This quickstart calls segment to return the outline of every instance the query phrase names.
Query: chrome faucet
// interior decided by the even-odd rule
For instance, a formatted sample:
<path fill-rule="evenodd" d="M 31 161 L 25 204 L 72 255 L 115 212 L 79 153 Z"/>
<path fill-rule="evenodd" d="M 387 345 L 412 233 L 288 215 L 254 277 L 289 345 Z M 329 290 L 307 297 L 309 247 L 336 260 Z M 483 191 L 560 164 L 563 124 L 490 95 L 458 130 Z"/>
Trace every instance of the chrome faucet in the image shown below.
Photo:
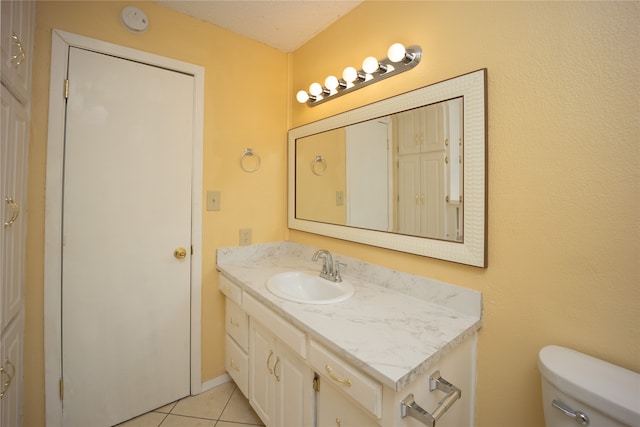
<path fill-rule="evenodd" d="M 312 261 L 317 262 L 318 258 L 322 258 L 323 262 L 322 269 L 320 273 L 320 277 L 329 280 L 333 282 L 341 282 L 342 280 L 340 273 L 340 266 L 346 265 L 337 261 L 334 263 L 332 256 L 329 251 L 324 249 L 320 249 L 315 252 L 312 257 Z"/>

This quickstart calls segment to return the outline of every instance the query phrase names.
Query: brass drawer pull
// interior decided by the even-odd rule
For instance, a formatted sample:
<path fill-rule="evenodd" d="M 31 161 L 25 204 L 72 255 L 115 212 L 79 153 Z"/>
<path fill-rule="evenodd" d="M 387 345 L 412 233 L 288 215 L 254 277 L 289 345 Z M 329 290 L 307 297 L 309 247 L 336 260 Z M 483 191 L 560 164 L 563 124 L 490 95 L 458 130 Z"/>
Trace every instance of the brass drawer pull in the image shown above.
<path fill-rule="evenodd" d="M 4 227 L 7 228 L 13 225 L 18 217 L 20 209 L 18 204 L 11 198 L 5 198 L 5 202 L 11 207 L 12 213 L 11 217 L 8 221 L 4 223 Z"/>
<path fill-rule="evenodd" d="M 0 375 L 7 375 L 7 380 L 2 382 L 2 391 L 0 391 L 0 400 L 5 396 L 11 385 L 13 378 L 15 374 L 15 367 L 9 359 L 5 360 L 5 365 L 11 368 L 11 372 L 10 374 L 4 366 L 0 367 Z"/>
<path fill-rule="evenodd" d="M 16 55 L 12 55 L 11 58 L 11 63 L 17 67 L 20 66 L 25 59 L 26 55 L 22 44 L 20 40 L 16 34 L 12 33 L 11 39 L 12 37 L 13 42 L 18 48 L 18 54 Z"/>
<path fill-rule="evenodd" d="M 343 379 L 338 377 L 334 374 L 330 365 L 326 363 L 325 368 L 330 378 L 335 381 L 343 384 L 349 387 L 352 385 L 350 379 Z"/>
<path fill-rule="evenodd" d="M 273 368 L 271 368 L 270 363 L 271 358 L 273 355 L 273 351 L 271 350 L 270 349 L 270 353 L 267 359 L 266 363 L 268 370 L 270 374 L 273 374 Z"/>
<path fill-rule="evenodd" d="M 275 377 L 277 382 L 280 382 L 280 377 L 276 372 L 277 367 L 280 361 L 279 357 L 278 356 L 274 365 L 273 372 L 273 373 Z"/>

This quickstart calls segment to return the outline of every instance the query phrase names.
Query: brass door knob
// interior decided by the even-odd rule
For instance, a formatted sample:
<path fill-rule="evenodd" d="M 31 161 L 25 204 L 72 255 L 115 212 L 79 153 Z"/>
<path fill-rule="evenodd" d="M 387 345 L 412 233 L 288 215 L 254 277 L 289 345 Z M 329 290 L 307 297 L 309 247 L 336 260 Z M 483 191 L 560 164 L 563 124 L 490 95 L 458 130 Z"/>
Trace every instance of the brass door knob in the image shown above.
<path fill-rule="evenodd" d="M 181 247 L 174 250 L 174 257 L 178 259 L 183 259 L 186 257 L 187 253 L 186 249 Z"/>

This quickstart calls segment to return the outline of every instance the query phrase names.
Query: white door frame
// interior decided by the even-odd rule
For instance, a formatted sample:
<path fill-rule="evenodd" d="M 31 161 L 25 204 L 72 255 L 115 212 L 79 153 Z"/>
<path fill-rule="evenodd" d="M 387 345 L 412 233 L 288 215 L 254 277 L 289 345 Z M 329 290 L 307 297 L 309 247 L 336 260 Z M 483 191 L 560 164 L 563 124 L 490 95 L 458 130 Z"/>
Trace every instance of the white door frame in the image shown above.
<path fill-rule="evenodd" d="M 62 427 L 62 402 L 59 395 L 62 362 L 61 353 L 61 269 L 63 162 L 64 150 L 65 104 L 63 93 L 63 84 L 67 74 L 68 55 L 69 47 L 78 47 L 188 74 L 194 76 L 194 110 L 192 188 L 192 238 L 193 252 L 191 259 L 191 395 L 197 394 L 202 390 L 201 375 L 201 288 L 202 254 L 202 172 L 204 105 L 204 68 L 199 66 L 54 29 L 52 35 L 46 178 L 44 286 L 44 349 L 46 426 L 53 427 Z"/>

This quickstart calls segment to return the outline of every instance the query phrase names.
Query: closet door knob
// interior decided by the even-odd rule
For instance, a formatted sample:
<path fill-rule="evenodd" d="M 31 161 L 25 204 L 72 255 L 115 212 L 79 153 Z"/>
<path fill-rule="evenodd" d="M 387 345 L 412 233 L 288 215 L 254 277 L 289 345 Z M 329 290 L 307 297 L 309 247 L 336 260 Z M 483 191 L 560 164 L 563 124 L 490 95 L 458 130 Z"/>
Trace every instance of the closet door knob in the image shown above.
<path fill-rule="evenodd" d="M 187 253 L 186 249 L 181 247 L 174 250 L 174 257 L 178 259 L 183 259 L 186 257 Z"/>

